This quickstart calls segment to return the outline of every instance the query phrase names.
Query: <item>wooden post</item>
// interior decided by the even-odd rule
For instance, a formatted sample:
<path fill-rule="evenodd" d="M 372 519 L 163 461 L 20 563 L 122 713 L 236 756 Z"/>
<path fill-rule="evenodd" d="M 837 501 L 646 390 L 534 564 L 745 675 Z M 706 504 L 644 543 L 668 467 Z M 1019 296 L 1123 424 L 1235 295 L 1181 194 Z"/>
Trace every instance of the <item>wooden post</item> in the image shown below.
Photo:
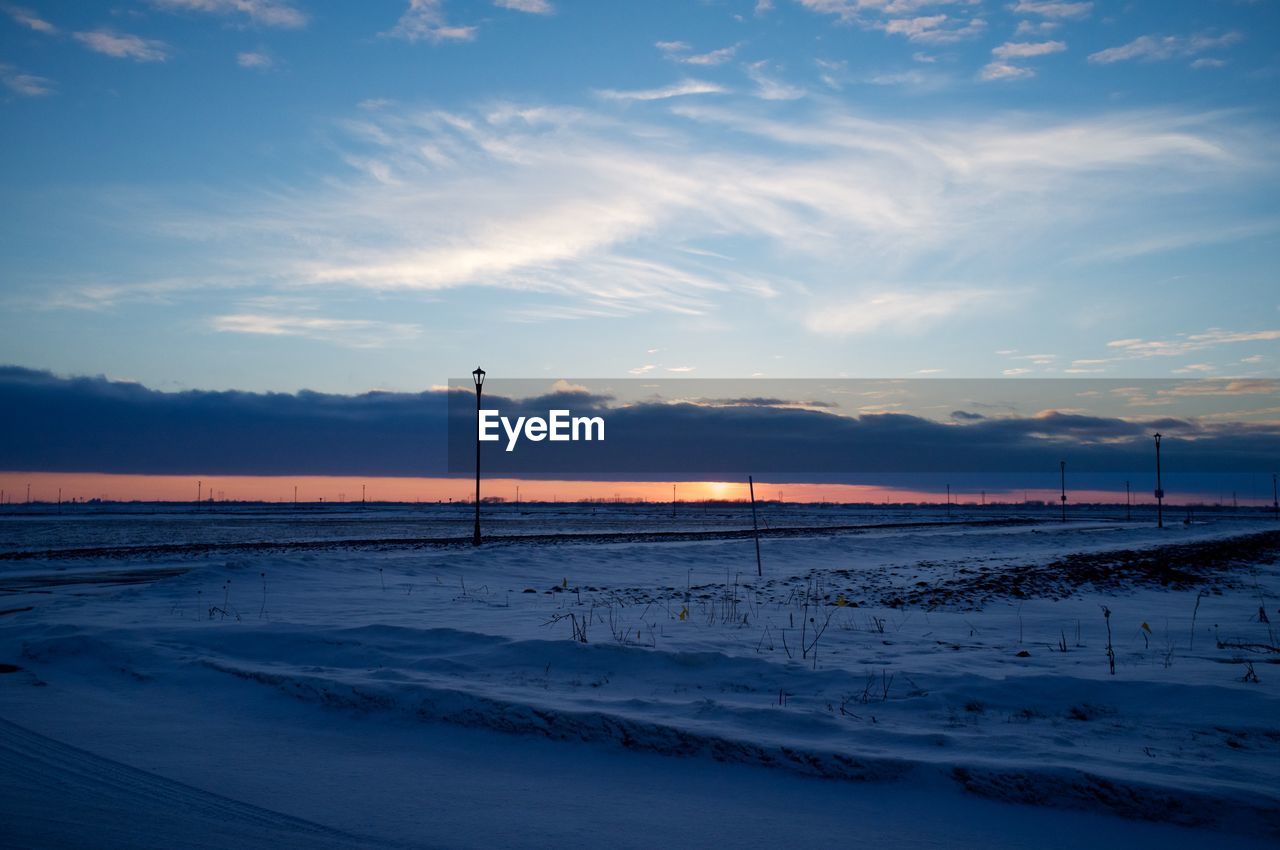
<path fill-rule="evenodd" d="M 1066 522 L 1066 510 L 1067 496 L 1065 490 L 1065 461 L 1060 461 L 1061 491 L 1061 521 Z"/>
<path fill-rule="evenodd" d="M 1156 487 L 1154 494 L 1157 501 L 1157 519 L 1159 528 L 1163 528 L 1163 520 L 1162 515 L 1164 491 L 1162 487 L 1161 470 L 1161 456 L 1160 449 L 1162 434 L 1156 433 L 1154 437 L 1156 452 L 1156 470 L 1157 474 L 1156 483 Z"/>
<path fill-rule="evenodd" d="M 755 499 L 754 498 L 754 489 L 752 476 L 749 476 L 749 489 L 751 501 L 753 522 L 753 533 L 755 542 L 758 576 L 763 576 L 760 547 Z"/>

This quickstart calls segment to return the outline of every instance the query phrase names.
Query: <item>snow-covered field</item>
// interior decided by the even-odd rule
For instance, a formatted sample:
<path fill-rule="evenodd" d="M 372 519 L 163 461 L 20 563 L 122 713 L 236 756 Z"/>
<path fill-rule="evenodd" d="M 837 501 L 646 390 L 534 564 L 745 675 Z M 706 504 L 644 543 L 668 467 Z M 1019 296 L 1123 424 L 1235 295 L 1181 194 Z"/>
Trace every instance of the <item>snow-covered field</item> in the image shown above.
<path fill-rule="evenodd" d="M 1280 832 L 1280 670 L 1274 621 L 1280 617 L 1280 532 L 1273 521 L 1218 518 L 1160 529 L 1105 517 L 992 523 L 993 514 L 854 510 L 793 508 L 772 514 L 758 578 L 753 540 L 721 531 L 744 528 L 741 512 L 691 514 L 654 535 L 659 507 L 605 510 L 566 506 L 528 513 L 499 532 L 571 535 L 497 542 L 477 549 L 426 542 L 462 531 L 450 514 L 423 531 L 409 509 L 368 522 L 344 516 L 342 533 L 281 534 L 279 522 L 219 514 L 158 516 L 132 528 L 121 518 L 48 517 L 42 532 L 14 521 L 0 551 L 136 547 L 128 551 L 0 560 L 0 818 L 17 846 L 547 846 L 566 842 L 602 846 L 867 842 L 886 847 L 1271 846 Z M 288 541 L 361 543 L 145 552 L 144 544 Z"/>

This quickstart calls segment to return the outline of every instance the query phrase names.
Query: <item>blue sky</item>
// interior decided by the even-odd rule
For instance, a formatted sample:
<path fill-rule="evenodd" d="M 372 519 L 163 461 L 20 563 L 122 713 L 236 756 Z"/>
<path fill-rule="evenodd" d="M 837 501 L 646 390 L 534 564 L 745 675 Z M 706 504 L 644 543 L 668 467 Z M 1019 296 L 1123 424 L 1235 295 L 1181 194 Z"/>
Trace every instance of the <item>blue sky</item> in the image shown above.
<path fill-rule="evenodd" d="M 315 0 L 143 0 L 101 3 L 0 3 L 0 187 L 0 363 L 139 381 L 155 389 L 420 390 L 484 365 L 492 374 L 522 377 L 906 377 L 1280 376 L 1278 107 L 1280 13 L 1275 2 L 1100 2 L 845 0 L 319 2 Z"/>

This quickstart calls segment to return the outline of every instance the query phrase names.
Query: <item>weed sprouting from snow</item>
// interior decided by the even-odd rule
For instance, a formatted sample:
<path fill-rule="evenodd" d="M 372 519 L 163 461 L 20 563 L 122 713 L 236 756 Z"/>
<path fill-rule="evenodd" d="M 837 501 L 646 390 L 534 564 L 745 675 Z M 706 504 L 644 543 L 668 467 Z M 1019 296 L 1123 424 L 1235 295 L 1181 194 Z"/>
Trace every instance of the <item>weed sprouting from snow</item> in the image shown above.
<path fill-rule="evenodd" d="M 224 583 L 224 601 L 222 606 L 211 606 L 208 610 L 208 619 L 211 620 L 217 618 L 224 621 L 228 616 L 234 617 L 237 622 L 242 621 L 239 613 L 231 607 L 229 600 L 229 595 L 231 582 L 228 578 Z"/>
<path fill-rule="evenodd" d="M 1115 676 L 1115 654 L 1112 643 L 1112 638 L 1110 622 L 1111 612 L 1108 606 L 1102 605 L 1101 607 L 1106 625 L 1107 638 L 1106 653 L 1108 659 L 1110 674 Z"/>
<path fill-rule="evenodd" d="M 864 670 L 864 688 L 862 692 L 851 699 L 863 705 L 879 702 L 887 702 L 895 675 L 889 674 L 887 670 L 881 669 L 878 676 L 874 670 Z"/>
<path fill-rule="evenodd" d="M 588 644 L 588 629 L 595 610 L 593 610 L 585 615 L 581 616 L 574 612 L 556 613 L 551 615 L 551 618 L 543 625 L 552 625 L 567 619 L 571 623 L 572 640 L 584 644 Z"/>
<path fill-rule="evenodd" d="M 1201 601 L 1209 592 L 1202 588 L 1197 594 L 1191 620 L 1191 625 L 1189 647 L 1192 651 L 1194 648 L 1195 626 L 1197 616 Z"/>
<path fill-rule="evenodd" d="M 819 623 L 816 617 L 807 617 L 807 624 L 813 626 L 813 636 L 806 647 L 802 642 L 802 657 L 807 657 L 812 654 L 813 669 L 817 669 L 818 651 L 818 642 L 829 626 L 832 618 L 839 609 L 831 608 Z"/>
<path fill-rule="evenodd" d="M 1257 618 L 1260 624 L 1266 625 L 1269 639 L 1269 644 L 1273 646 L 1277 644 L 1275 633 L 1270 620 L 1266 612 L 1266 598 L 1260 585 L 1258 579 L 1257 568 L 1251 565 L 1250 570 L 1253 581 L 1254 588 L 1257 595 L 1259 604 Z"/>

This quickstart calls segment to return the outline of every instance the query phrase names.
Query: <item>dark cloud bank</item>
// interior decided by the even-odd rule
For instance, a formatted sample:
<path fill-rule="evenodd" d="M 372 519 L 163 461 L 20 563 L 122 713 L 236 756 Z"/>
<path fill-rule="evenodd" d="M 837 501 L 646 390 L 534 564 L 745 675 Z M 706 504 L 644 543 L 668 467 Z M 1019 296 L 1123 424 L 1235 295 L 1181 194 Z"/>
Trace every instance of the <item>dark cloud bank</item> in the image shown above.
<path fill-rule="evenodd" d="M 1152 467 L 1152 431 L 1162 431 L 1168 474 L 1269 474 L 1280 453 L 1280 436 L 1273 427 L 1239 424 L 1205 425 L 1171 416 L 1137 421 L 1059 413 L 1028 417 L 990 417 L 958 410 L 943 422 L 898 413 L 840 417 L 826 412 L 777 406 L 776 399 L 731 399 L 725 404 L 642 404 L 613 408 L 608 397 L 569 392 L 519 400 L 485 396 L 486 407 L 498 407 L 504 416 L 545 415 L 552 407 L 605 416 L 606 440 L 601 443 L 532 443 L 522 440 L 514 453 L 502 451 L 505 442 L 484 445 L 486 474 L 538 477 L 641 478 L 792 473 L 792 480 L 830 480 L 828 476 L 912 474 L 1055 475 L 1061 458 L 1073 473 L 1146 473 Z M 283 474 L 413 476 L 470 473 L 474 459 L 474 396 L 461 392 L 369 393 L 355 396 L 201 391 L 166 393 L 103 378 L 68 378 L 16 367 L 0 367 L 0 469 L 22 471 L 250 475 Z"/>

